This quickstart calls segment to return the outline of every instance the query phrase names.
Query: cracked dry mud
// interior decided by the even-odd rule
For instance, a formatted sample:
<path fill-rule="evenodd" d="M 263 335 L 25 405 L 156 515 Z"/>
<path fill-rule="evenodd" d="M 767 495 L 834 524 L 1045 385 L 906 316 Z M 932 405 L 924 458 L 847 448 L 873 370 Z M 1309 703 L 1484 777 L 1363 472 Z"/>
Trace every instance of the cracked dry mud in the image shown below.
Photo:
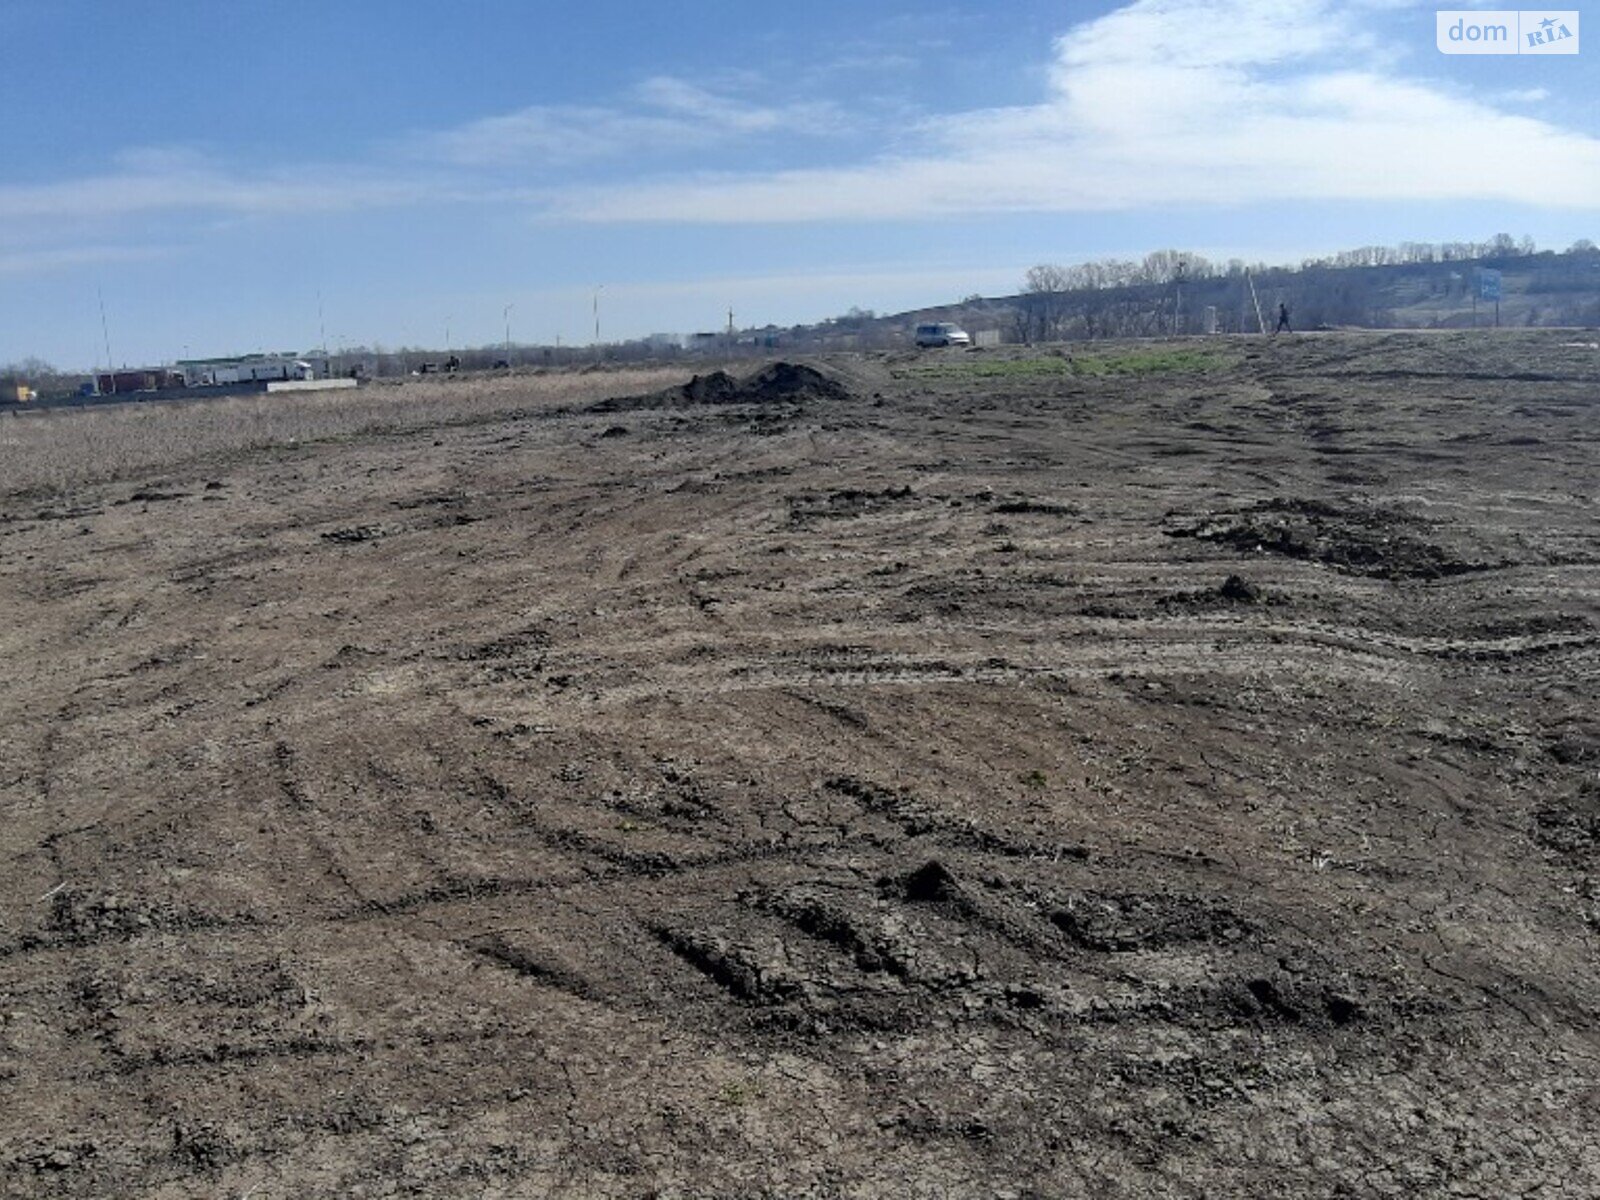
<path fill-rule="evenodd" d="M 852 358 L 816 364 L 837 387 L 768 394 L 724 381 L 638 398 L 186 463 L 140 478 L 0 501 L 5 688 L 0 691 L 0 1196 L 640 1197 L 1578 1196 L 1600 1194 L 1600 695 L 1597 355 L 1551 335 L 1333 336 L 1237 347 L 1217 370 L 1103 377 L 967 369 L 1027 355 Z"/>

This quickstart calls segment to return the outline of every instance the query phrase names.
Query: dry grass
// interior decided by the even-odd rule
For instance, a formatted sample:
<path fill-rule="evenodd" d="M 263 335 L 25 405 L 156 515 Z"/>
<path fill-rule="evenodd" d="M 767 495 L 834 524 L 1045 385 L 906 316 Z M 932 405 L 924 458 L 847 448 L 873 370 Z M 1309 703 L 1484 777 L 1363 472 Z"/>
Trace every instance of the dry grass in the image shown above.
<path fill-rule="evenodd" d="M 650 368 L 579 371 L 488 378 L 427 379 L 372 384 L 355 391 L 243 396 L 41 411 L 0 417 L 0 493 L 63 493 L 78 485 L 155 471 L 216 455 L 379 432 L 401 431 L 491 418 L 520 411 L 540 411 L 584 405 L 609 397 L 649 392 L 684 380 L 682 368 Z"/>

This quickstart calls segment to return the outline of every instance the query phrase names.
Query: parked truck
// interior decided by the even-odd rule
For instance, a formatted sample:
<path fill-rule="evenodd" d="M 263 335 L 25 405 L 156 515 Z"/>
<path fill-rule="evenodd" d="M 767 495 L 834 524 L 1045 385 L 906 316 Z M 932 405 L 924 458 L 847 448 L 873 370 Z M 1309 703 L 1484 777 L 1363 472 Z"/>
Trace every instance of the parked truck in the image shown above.
<path fill-rule="evenodd" d="M 145 369 L 116 371 L 96 374 L 96 384 L 100 394 L 123 394 L 181 388 L 185 385 L 184 377 L 181 373 L 164 369 Z"/>

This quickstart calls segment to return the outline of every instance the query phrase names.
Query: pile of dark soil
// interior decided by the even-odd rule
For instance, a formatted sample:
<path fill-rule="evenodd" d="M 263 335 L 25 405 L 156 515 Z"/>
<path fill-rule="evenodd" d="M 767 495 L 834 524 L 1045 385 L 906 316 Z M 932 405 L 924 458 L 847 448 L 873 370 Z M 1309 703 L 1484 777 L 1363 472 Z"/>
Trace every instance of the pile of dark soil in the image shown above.
<path fill-rule="evenodd" d="M 1559 853 L 1583 859 L 1600 848 L 1600 783 L 1588 781 L 1573 795 L 1554 800 L 1535 812 L 1535 837 L 1543 845 Z"/>
<path fill-rule="evenodd" d="M 1201 607 L 1223 605 L 1253 605 L 1278 602 L 1278 598 L 1269 596 L 1261 587 L 1236 574 L 1230 574 L 1219 586 L 1198 590 L 1182 592 L 1161 598 L 1157 603 L 1163 607 Z"/>
<path fill-rule="evenodd" d="M 1464 559 L 1419 536 L 1423 523 L 1406 515 L 1352 503 L 1338 504 L 1302 498 L 1266 500 L 1234 514 L 1219 514 L 1195 524 L 1169 531 L 1173 537 L 1190 537 L 1247 551 L 1275 554 L 1322 563 L 1348 574 L 1394 579 L 1433 579 L 1489 569 L 1495 564 Z"/>
<path fill-rule="evenodd" d="M 778 362 L 770 365 L 749 378 L 740 390 L 745 402 L 757 403 L 777 401 L 799 402 L 825 400 L 847 400 L 851 394 L 841 383 L 810 367 L 784 362 Z"/>
<path fill-rule="evenodd" d="M 850 393 L 841 383 L 810 367 L 779 361 L 741 381 L 721 370 L 694 376 L 685 384 L 644 395 L 606 399 L 588 410 L 598 413 L 721 405 L 801 404 L 820 401 L 848 400 Z"/>

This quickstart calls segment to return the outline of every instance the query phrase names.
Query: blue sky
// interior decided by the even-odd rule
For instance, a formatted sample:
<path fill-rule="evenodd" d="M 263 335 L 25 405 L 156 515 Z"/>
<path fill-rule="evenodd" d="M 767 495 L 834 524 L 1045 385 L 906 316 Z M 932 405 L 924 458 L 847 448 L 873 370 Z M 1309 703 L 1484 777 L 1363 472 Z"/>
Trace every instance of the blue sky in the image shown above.
<path fill-rule="evenodd" d="M 1400 0 L 1134 0 L 1130 3 L 706 3 L 342 2 L 0 0 L 5 69 L 0 150 L 0 363 L 35 354 L 68 368 L 103 362 L 102 295 L 113 360 L 130 363 L 318 344 L 477 345 L 501 340 L 506 305 L 517 342 L 589 342 L 597 288 L 603 339 L 721 327 L 731 306 L 739 325 L 817 320 L 856 305 L 887 311 L 1015 290 L 1027 266 L 1177 248 L 1278 262 L 1361 244 L 1484 238 L 1501 230 L 1557 248 L 1600 232 L 1600 37 L 1578 56 L 1443 56 L 1435 49 L 1435 6 Z"/>

